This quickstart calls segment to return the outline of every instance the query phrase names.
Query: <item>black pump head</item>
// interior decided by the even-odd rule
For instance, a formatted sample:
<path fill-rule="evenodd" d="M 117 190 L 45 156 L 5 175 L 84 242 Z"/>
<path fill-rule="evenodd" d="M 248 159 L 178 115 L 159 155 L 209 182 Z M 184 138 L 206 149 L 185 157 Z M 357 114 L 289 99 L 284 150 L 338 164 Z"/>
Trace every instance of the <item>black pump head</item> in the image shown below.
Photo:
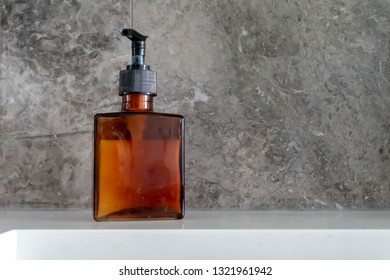
<path fill-rule="evenodd" d="M 156 81 L 157 77 L 156 72 L 150 70 L 150 66 L 145 65 L 145 61 L 146 39 L 149 37 L 143 35 L 132 29 L 121 29 L 120 31 L 121 35 L 126 37 L 132 41 L 132 64 L 127 66 L 127 69 L 120 71 L 119 86 L 119 95 L 134 94 L 132 93 L 141 94 L 147 94 L 153 96 L 157 95 L 156 85 Z"/>
<path fill-rule="evenodd" d="M 146 42 L 145 42 L 148 37 L 143 35 L 139 33 L 133 29 L 123 29 L 120 31 L 121 35 L 126 37 L 132 41 L 132 64 L 135 65 L 144 65 L 145 57 Z"/>

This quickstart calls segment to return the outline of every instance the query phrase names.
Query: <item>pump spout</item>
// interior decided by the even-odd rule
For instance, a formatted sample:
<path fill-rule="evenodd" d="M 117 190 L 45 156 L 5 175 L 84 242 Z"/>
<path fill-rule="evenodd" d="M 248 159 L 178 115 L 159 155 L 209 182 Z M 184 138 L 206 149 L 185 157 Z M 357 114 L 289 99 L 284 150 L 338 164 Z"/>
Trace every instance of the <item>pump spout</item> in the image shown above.
<path fill-rule="evenodd" d="M 120 31 L 121 35 L 126 37 L 130 40 L 132 41 L 132 65 L 144 65 L 145 63 L 145 58 L 146 42 L 145 42 L 148 37 L 141 34 L 133 29 L 121 29 Z"/>
<path fill-rule="evenodd" d="M 126 37 L 132 41 L 132 65 L 127 65 L 126 70 L 120 71 L 119 86 L 119 95 L 136 94 L 144 94 L 152 96 L 157 96 L 156 81 L 157 77 L 156 72 L 152 71 L 148 65 L 145 65 L 145 58 L 146 40 L 148 37 L 141 34 L 133 29 L 125 28 L 120 30 L 120 34 Z"/>

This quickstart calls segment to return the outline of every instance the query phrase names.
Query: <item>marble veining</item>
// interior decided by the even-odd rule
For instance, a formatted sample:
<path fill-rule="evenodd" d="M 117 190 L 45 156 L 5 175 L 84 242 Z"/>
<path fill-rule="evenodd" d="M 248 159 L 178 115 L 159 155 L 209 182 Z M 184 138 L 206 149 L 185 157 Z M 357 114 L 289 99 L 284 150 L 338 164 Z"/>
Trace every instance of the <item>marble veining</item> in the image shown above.
<path fill-rule="evenodd" d="M 320 0 L 316 1 L 232 0 L 136 0 L 134 6 L 134 28 L 149 36 L 146 62 L 158 73 L 158 96 L 155 102 L 156 111 L 179 113 L 186 116 L 186 203 L 189 208 L 284 209 L 317 209 L 390 208 L 390 2 L 385 0 Z M 118 73 L 128 64 L 130 44 L 119 35 L 118 28 L 129 26 L 129 1 L 53 0 L 18 1 L 0 0 L 0 208 L 90 208 L 92 176 L 92 143 L 93 115 L 98 112 L 117 111 L 121 100 L 117 95 Z"/>

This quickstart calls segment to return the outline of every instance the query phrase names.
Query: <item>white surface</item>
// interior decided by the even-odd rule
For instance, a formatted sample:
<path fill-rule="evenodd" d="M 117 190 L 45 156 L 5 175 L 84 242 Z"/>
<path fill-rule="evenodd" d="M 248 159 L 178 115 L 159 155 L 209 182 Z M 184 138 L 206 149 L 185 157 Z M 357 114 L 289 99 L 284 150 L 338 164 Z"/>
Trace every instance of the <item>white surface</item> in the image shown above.
<path fill-rule="evenodd" d="M 6 232 L 0 239 L 7 237 L 6 250 L 1 250 L 0 259 L 269 259 L 390 259 L 390 230 L 246 230 L 189 230 L 185 231 L 169 230 L 29 230 L 14 231 Z"/>
<path fill-rule="evenodd" d="M 186 230 L 189 229 L 390 229 L 390 211 L 187 211 L 185 219 L 179 220 L 153 221 L 109 222 L 95 222 L 92 218 L 92 211 L 0 211 L 0 233 L 14 229 L 182 229 Z"/>
<path fill-rule="evenodd" d="M 390 259 L 390 211 L 332 212 L 298 212 L 280 211 L 276 212 L 252 211 L 189 211 L 185 219 L 177 221 L 111 222 L 94 222 L 91 217 L 91 213 L 86 211 L 9 211 L 0 214 L 0 250 L 0 259 Z"/>

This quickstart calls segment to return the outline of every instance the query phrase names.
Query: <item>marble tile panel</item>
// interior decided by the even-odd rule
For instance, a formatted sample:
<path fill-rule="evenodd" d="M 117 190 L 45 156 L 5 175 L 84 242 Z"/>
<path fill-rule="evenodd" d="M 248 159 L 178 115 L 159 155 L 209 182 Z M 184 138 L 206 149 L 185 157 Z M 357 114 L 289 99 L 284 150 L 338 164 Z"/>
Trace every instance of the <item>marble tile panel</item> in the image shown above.
<path fill-rule="evenodd" d="M 320 0 L 316 1 L 234 0 L 136 0 L 134 4 L 134 28 L 148 36 L 146 61 L 158 74 L 158 96 L 155 101 L 156 111 L 184 114 L 186 118 L 186 203 L 189 208 L 282 209 L 341 209 L 390 208 L 390 2 L 385 0 Z M 100 112 L 117 111 L 121 101 L 117 95 L 118 72 L 128 64 L 130 43 L 118 34 L 119 27 L 129 26 L 129 1 L 47 0 L 23 1 L 0 0 L 0 208 L 88 208 L 91 200 L 93 114 Z"/>

